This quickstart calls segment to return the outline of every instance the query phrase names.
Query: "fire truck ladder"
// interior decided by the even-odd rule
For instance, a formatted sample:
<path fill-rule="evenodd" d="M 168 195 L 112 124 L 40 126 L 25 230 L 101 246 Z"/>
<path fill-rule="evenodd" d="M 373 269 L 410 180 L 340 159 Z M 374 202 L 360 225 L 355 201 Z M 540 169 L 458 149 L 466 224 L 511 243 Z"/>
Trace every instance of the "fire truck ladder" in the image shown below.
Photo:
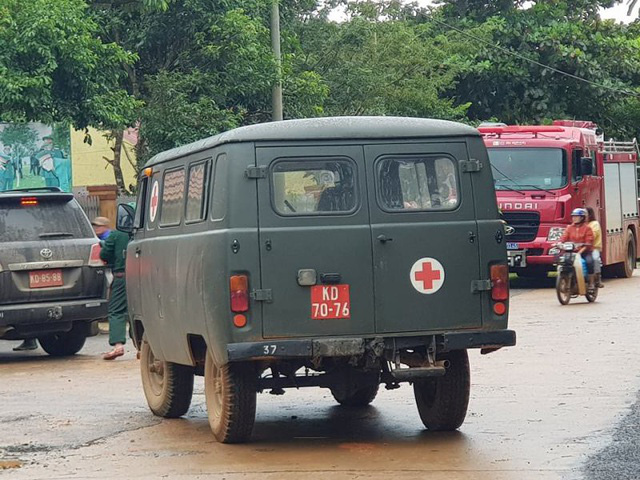
<path fill-rule="evenodd" d="M 608 140 L 603 142 L 603 148 L 602 153 L 607 154 L 617 154 L 621 153 L 634 154 L 638 154 L 640 157 L 640 152 L 637 141 L 635 138 L 631 141 L 622 141 Z"/>

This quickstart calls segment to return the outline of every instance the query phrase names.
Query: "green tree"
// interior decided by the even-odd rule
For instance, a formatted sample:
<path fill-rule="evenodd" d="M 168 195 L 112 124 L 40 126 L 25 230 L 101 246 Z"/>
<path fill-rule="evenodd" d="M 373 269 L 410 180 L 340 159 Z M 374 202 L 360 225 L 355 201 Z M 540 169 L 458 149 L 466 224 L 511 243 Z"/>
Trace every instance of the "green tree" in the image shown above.
<path fill-rule="evenodd" d="M 480 22 L 465 20 L 459 22 L 444 15 L 446 9 L 435 14 L 431 20 L 448 36 L 465 37 L 474 42 L 474 48 L 465 51 L 461 59 L 464 66 L 453 91 L 456 97 L 471 102 L 468 114 L 471 120 L 495 118 L 508 123 L 543 123 L 555 118 L 576 118 L 594 120 L 612 134 L 628 131 L 628 125 L 617 124 L 621 110 L 631 105 L 627 98 L 637 95 L 636 88 L 640 81 L 640 45 L 635 27 L 602 20 L 585 6 L 587 2 L 570 2 L 562 3 L 538 2 L 529 8 L 511 9 Z M 596 2 L 591 2 L 591 8 L 597 8 Z"/>
<path fill-rule="evenodd" d="M 168 3 L 166 10 L 121 8 L 116 2 L 94 4 L 93 13 L 104 41 L 114 41 L 139 55 L 139 62 L 127 69 L 126 89 L 146 104 L 140 115 L 140 140 L 137 157 L 141 163 L 157 152 L 238 126 L 271 120 L 271 87 L 277 79 L 275 62 L 271 51 L 269 25 L 271 0 L 231 0 L 223 3 L 211 0 L 177 0 Z M 285 28 L 283 34 L 284 41 L 283 82 L 285 86 L 285 116 L 292 117 L 315 115 L 322 111 L 326 88 L 315 73 L 302 69 L 297 54 L 298 45 Z M 292 1 L 284 5 L 284 15 L 299 9 Z"/>
<path fill-rule="evenodd" d="M 125 125 L 134 121 L 137 104 L 127 92 L 119 87 L 119 78 L 123 75 L 122 64 L 131 64 L 135 59 L 135 55 L 128 53 L 115 44 L 102 42 L 97 36 L 97 25 L 88 17 L 86 4 L 81 0 L 4 0 L 0 5 L 0 121 L 39 121 L 49 124 L 59 121 L 69 122 L 79 129 L 91 125 L 98 126 Z"/>
<path fill-rule="evenodd" d="M 332 115 L 398 115 L 452 119 L 464 119 L 467 105 L 463 100 L 455 105 L 455 99 L 444 94 L 454 85 L 461 68 L 458 62 L 457 46 L 446 35 L 438 34 L 428 23 L 418 24 L 411 19 L 420 10 L 409 10 L 397 3 L 361 2 L 350 6 L 351 19 L 343 23 L 332 23 L 321 17 L 314 18 L 300 25 L 298 33 L 306 56 L 306 67 L 320 76 L 326 83 L 329 89 L 329 96 L 325 104 L 325 113 Z"/>

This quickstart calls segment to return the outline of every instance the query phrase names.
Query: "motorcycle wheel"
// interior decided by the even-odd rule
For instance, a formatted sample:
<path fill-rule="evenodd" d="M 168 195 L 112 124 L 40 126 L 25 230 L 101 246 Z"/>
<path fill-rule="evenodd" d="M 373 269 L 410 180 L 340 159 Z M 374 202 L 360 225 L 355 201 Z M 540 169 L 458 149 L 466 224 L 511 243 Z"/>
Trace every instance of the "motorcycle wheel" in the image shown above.
<path fill-rule="evenodd" d="M 598 290 L 600 289 L 596 286 L 591 292 L 589 291 L 587 291 L 586 295 L 585 295 L 589 303 L 592 303 L 596 301 L 598 294 Z"/>
<path fill-rule="evenodd" d="M 571 275 L 558 275 L 556 282 L 556 289 L 557 297 L 559 301 L 562 305 L 568 305 L 572 297 L 571 292 Z"/>

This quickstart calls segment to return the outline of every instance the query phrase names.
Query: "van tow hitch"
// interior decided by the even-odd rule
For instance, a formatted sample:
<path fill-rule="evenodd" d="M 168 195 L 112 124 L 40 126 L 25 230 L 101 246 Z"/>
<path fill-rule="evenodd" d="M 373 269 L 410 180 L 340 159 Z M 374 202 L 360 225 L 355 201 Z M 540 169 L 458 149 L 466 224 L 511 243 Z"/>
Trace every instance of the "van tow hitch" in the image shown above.
<path fill-rule="evenodd" d="M 390 370 L 391 376 L 399 382 L 412 382 L 419 379 L 425 378 L 436 377 L 445 375 L 448 364 L 447 360 L 436 361 L 436 350 L 435 337 L 432 337 L 431 343 L 427 348 L 426 357 L 415 352 L 399 351 L 394 351 L 394 369 Z M 401 364 L 408 365 L 408 368 L 402 368 Z"/>

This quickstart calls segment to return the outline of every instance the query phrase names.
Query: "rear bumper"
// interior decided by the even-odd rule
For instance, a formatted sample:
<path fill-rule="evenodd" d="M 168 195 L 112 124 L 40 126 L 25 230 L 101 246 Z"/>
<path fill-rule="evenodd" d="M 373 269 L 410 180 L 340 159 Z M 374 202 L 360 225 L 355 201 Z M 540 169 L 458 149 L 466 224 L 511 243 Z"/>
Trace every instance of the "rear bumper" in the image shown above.
<path fill-rule="evenodd" d="M 0 338 L 7 336 L 10 332 L 15 331 L 27 330 L 33 333 L 56 331 L 56 325 L 60 325 L 60 331 L 68 330 L 68 325 L 73 322 L 82 321 L 94 321 L 103 319 L 107 317 L 108 299 L 85 299 L 75 301 L 35 303 L 12 305 L 0 305 Z"/>
<path fill-rule="evenodd" d="M 399 349 L 430 345 L 435 338 L 436 347 L 438 352 L 443 352 L 473 348 L 477 348 L 494 350 L 503 347 L 516 345 L 516 333 L 511 330 L 501 330 L 497 331 L 478 331 L 443 333 L 434 335 L 401 337 L 335 338 L 323 338 L 292 340 L 279 340 L 227 344 L 227 353 L 229 362 L 233 362 L 271 358 L 306 358 L 329 357 L 346 357 L 362 355 L 368 352 L 372 352 L 377 356 L 382 356 L 385 351 L 395 351 Z"/>

